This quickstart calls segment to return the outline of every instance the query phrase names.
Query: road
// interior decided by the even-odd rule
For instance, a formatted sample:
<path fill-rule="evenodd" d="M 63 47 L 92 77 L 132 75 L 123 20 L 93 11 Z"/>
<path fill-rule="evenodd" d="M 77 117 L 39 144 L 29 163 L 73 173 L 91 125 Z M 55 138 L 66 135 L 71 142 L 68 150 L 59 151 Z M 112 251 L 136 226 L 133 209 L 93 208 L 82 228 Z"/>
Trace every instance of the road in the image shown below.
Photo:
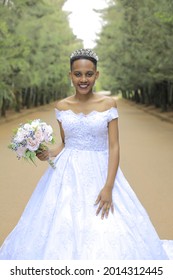
<path fill-rule="evenodd" d="M 173 239 L 173 124 L 164 122 L 151 115 L 149 115 L 130 103 L 122 100 L 117 100 L 120 118 L 119 122 L 121 154 L 120 165 L 123 172 L 140 200 L 147 211 L 161 239 Z M 21 123 L 31 119 L 40 118 L 53 126 L 57 143 L 60 141 L 58 128 L 54 113 L 53 106 L 49 105 L 44 107 L 36 112 L 33 112 L 26 116 L 24 115 L 7 123 L 0 123 L 1 136 L 0 139 L 0 153 L 1 157 L 0 166 L 0 245 L 9 232 L 13 229 L 17 222 L 39 179 L 47 167 L 47 162 L 43 162 L 37 161 L 37 167 L 22 160 L 17 160 L 15 154 L 7 148 L 13 129 Z"/>

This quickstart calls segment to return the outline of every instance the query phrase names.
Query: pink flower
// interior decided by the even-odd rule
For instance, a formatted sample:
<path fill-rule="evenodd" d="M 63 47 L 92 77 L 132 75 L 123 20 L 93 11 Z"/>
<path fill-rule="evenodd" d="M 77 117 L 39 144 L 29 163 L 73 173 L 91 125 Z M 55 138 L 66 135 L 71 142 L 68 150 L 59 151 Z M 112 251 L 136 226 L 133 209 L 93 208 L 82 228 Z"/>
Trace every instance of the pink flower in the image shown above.
<path fill-rule="evenodd" d="M 35 137 L 38 142 L 40 143 L 44 140 L 44 136 L 42 131 L 40 127 L 38 127 L 35 133 Z"/>
<path fill-rule="evenodd" d="M 19 158 L 24 157 L 26 149 L 26 147 L 21 146 L 19 147 L 18 147 L 16 151 L 17 155 Z"/>
<path fill-rule="evenodd" d="M 27 149 L 31 151 L 35 151 L 38 150 L 40 143 L 37 139 L 28 138 L 27 141 Z"/>

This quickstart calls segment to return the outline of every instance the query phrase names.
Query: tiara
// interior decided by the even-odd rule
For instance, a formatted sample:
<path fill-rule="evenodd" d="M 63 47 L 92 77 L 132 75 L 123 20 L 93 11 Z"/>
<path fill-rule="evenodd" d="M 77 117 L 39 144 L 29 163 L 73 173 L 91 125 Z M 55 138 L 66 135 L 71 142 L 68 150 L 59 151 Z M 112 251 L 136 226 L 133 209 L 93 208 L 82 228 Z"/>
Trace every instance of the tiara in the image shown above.
<path fill-rule="evenodd" d="M 97 55 L 90 49 L 80 49 L 75 51 L 71 54 L 70 59 L 72 59 L 76 57 L 85 57 L 92 58 L 97 61 L 99 60 Z"/>

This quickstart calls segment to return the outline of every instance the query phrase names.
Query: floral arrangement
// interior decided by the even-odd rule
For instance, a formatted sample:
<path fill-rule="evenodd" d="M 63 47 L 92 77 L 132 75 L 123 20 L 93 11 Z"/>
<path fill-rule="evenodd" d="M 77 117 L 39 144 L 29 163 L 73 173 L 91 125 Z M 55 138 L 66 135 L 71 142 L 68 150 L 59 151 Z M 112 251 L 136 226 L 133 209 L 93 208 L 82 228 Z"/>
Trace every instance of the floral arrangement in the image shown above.
<path fill-rule="evenodd" d="M 38 119 L 22 124 L 14 131 L 14 136 L 13 134 L 12 140 L 9 146 L 10 149 L 16 152 L 18 160 L 19 159 L 23 158 L 35 164 L 36 154 L 42 151 L 47 149 L 46 143 L 50 143 L 53 144 L 54 142 L 53 131 L 52 127 L 39 119 Z M 48 159 L 49 164 L 54 168 L 55 168 L 54 164 L 52 160 Z"/>

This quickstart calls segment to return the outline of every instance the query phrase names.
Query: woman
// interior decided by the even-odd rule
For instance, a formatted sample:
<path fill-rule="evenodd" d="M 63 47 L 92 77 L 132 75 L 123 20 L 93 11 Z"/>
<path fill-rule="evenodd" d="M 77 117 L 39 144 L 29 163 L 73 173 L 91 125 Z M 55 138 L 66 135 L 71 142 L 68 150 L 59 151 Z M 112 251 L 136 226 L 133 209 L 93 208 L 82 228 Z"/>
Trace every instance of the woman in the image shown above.
<path fill-rule="evenodd" d="M 56 170 L 49 168 L 40 180 L 17 226 L 5 241 L 0 251 L 0 259 L 109 259 L 125 260 L 130 259 L 154 259 L 170 259 L 168 253 L 164 250 L 163 243 L 159 238 L 145 210 L 142 206 L 126 180 L 119 167 L 118 113 L 115 100 L 110 97 L 103 97 L 93 92 L 93 87 L 99 75 L 97 68 L 98 56 L 90 49 L 81 49 L 72 53 L 70 60 L 70 77 L 75 88 L 75 94 L 58 102 L 55 110 L 61 133 L 62 143 L 56 150 L 44 151 L 37 156 L 41 160 L 46 160 L 50 157 L 55 157 Z M 170 244 L 167 249 L 172 249 Z"/>

